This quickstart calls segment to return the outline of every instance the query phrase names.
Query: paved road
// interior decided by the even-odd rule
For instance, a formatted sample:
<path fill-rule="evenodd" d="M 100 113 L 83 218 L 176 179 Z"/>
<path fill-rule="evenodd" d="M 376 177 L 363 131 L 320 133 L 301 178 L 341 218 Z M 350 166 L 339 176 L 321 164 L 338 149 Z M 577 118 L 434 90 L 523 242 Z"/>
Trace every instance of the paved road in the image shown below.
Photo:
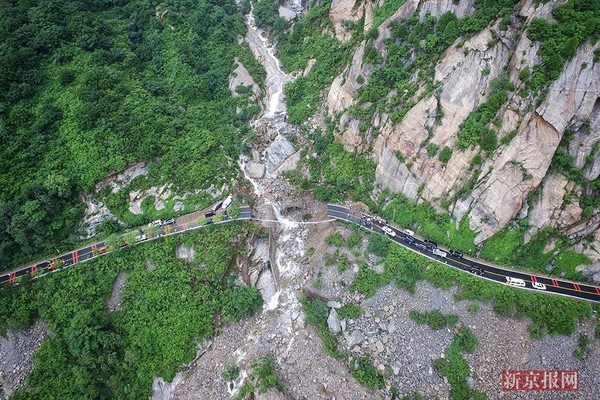
<path fill-rule="evenodd" d="M 8 272 L 3 273 L 0 277 L 0 284 L 7 283 L 15 283 L 17 278 L 29 274 L 36 277 L 53 272 L 65 267 L 74 265 L 104 254 L 107 252 L 105 241 L 100 241 L 68 253 L 27 266 Z M 161 237 L 180 233 L 200 228 L 202 226 L 195 221 L 188 224 L 180 224 L 166 225 L 151 228 L 147 227 L 141 228 L 147 237 L 144 241 L 155 239 Z M 253 218 L 250 207 L 244 206 L 240 208 L 240 215 L 234 220 L 245 220 Z M 207 221 L 203 226 L 211 224 Z M 122 247 L 128 246 L 125 242 Z M 226 220 L 222 222 L 228 222 L 232 220 Z"/>
<path fill-rule="evenodd" d="M 428 248 L 425 242 L 413 236 L 407 234 L 402 230 L 389 224 L 385 221 L 375 218 L 362 218 L 346 207 L 328 204 L 327 208 L 328 216 L 335 218 L 352 222 L 365 227 L 381 234 L 386 234 L 381 228 L 387 227 L 394 232 L 396 236 L 386 235 L 394 242 L 420 254 L 463 271 L 472 273 L 478 277 L 506 284 L 506 277 L 518 278 L 525 282 L 526 286 L 521 288 L 536 291 L 563 295 L 593 301 L 600 302 L 600 287 L 577 283 L 544 276 L 534 275 L 525 272 L 521 272 L 486 264 L 480 261 L 460 256 L 449 255 L 449 250 L 437 249 L 442 251 L 441 255 L 434 254 L 432 244 Z M 535 289 L 532 285 L 537 282 L 545 285 L 546 289 L 542 290 Z"/>

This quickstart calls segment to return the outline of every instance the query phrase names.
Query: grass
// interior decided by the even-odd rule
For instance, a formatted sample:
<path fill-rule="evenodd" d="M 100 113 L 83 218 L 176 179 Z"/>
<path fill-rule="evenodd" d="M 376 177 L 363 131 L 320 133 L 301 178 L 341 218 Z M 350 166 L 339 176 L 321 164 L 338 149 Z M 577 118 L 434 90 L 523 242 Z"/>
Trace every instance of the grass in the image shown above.
<path fill-rule="evenodd" d="M 426 324 L 428 326 L 433 330 L 438 330 L 442 329 L 446 327 L 451 327 L 455 326 L 458 322 L 458 317 L 455 315 L 444 315 L 438 310 L 434 310 L 425 312 L 409 311 L 409 317 L 418 324 L 422 325 Z"/>
<path fill-rule="evenodd" d="M 346 304 L 337 311 L 339 319 L 356 319 L 360 317 L 363 313 L 363 309 L 357 304 L 351 303 L 347 303 L 349 304 Z"/>

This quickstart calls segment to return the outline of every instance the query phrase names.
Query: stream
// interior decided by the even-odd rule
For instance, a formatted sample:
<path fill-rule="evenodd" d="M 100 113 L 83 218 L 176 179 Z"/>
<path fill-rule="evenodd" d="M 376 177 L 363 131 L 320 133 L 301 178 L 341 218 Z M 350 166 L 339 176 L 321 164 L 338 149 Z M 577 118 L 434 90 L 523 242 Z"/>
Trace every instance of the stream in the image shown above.
<path fill-rule="evenodd" d="M 265 97 L 263 101 L 264 111 L 251 125 L 262 136 L 256 140 L 260 145 L 253 146 L 252 161 L 245 155 L 241 156 L 238 163 L 246 178 L 253 186 L 260 218 L 278 221 L 271 228 L 277 244 L 272 280 L 279 278 L 279 282 L 273 282 L 276 291 L 261 287 L 260 278 L 258 284 L 269 311 L 289 302 L 298 303 L 295 294 L 288 290 L 289 279 L 298 274 L 299 266 L 294 260 L 304 256 L 303 228 L 298 223 L 283 216 L 279 199 L 287 193 L 278 193 L 274 188 L 281 186 L 277 170 L 269 167 L 276 142 L 285 144 L 285 148 L 292 146 L 285 137 L 285 132 L 292 132 L 296 128 L 286 123 L 287 109 L 283 88 L 292 78 L 282 70 L 280 62 L 275 55 L 275 45 L 270 43 L 264 31 L 256 26 L 252 10 L 246 17 L 246 23 L 248 28 L 247 39 L 255 56 L 263 65 L 267 72 Z M 265 165 L 265 174 L 261 177 L 251 177 L 247 170 L 248 162 Z M 291 156 L 284 152 L 284 159 Z"/>

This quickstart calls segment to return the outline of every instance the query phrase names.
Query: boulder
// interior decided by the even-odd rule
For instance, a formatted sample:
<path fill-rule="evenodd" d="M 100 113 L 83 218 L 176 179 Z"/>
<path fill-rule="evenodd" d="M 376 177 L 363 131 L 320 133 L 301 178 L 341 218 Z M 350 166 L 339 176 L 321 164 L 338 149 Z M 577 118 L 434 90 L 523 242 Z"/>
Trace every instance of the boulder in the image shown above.
<path fill-rule="evenodd" d="M 275 140 L 271 144 L 265 151 L 265 155 L 267 160 L 267 171 L 270 173 L 276 170 L 283 164 L 286 159 L 294 153 L 294 147 L 291 142 L 282 136 L 277 136 Z"/>
<path fill-rule="evenodd" d="M 265 172 L 265 168 L 264 164 L 259 163 L 251 161 L 248 161 L 245 166 L 245 168 L 247 175 L 251 178 L 256 179 L 260 179 L 264 176 Z"/>
<path fill-rule="evenodd" d="M 330 332 L 336 334 L 341 332 L 341 326 L 338 317 L 337 312 L 335 308 L 332 308 L 330 312 L 328 317 L 327 322 Z"/>

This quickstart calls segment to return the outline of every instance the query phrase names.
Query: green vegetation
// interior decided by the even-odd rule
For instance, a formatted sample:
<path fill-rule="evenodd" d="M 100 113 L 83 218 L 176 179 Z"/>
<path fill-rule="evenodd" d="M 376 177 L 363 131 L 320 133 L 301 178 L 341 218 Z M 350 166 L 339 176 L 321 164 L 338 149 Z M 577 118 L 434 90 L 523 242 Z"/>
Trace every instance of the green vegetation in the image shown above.
<path fill-rule="evenodd" d="M 459 127 L 457 146 L 464 149 L 470 146 L 479 144 L 488 154 L 492 153 L 498 146 L 498 140 L 495 132 L 487 127 L 492 121 L 500 109 L 508 100 L 507 91 L 514 91 L 514 86 L 510 83 L 509 78 L 506 74 L 502 74 L 491 82 L 491 91 L 486 102 L 479 106 L 475 111 L 471 112 L 467 118 Z"/>
<path fill-rule="evenodd" d="M 404 4 L 406 0 L 385 0 L 383 4 L 379 7 L 373 9 L 374 20 L 373 25 L 375 29 L 382 23 L 390 17 Z"/>
<path fill-rule="evenodd" d="M 592 340 L 584 334 L 580 334 L 578 338 L 577 345 L 573 352 L 573 356 L 578 359 L 584 361 L 588 356 L 592 350 L 590 346 Z"/>
<path fill-rule="evenodd" d="M 180 368 L 195 357 L 195 344 L 215 333 L 215 315 L 221 315 L 221 321 L 235 321 L 256 311 L 262 302 L 256 289 L 231 286 L 233 279 L 229 266 L 236 255 L 247 251 L 238 239 L 247 235 L 248 226 L 221 226 L 171 237 L 123 249 L 61 272 L 33 281 L 23 280 L 19 286 L 6 288 L 0 292 L 0 320 L 13 329 L 30 326 L 37 317 L 43 319 L 53 335 L 45 339 L 35 357 L 35 367 L 27 379 L 27 385 L 14 394 L 14 399 L 69 398 L 147 398 L 150 394 L 153 377 L 160 376 L 169 381 Z M 113 313 L 106 312 L 106 300 L 111 297 L 112 286 L 118 272 L 126 271 L 126 283 L 121 293 L 122 311 Z M 181 243 L 197 248 L 195 264 L 175 259 L 174 254 Z"/>
<path fill-rule="evenodd" d="M 283 18 L 279 16 L 279 0 L 254 0 L 254 9 L 253 14 L 255 18 L 257 26 L 269 30 L 276 32 L 283 32 L 287 27 L 287 23 Z"/>
<path fill-rule="evenodd" d="M 356 319 L 360 317 L 363 313 L 363 312 L 362 308 L 358 305 L 353 303 L 347 303 L 337 311 L 339 319 Z"/>
<path fill-rule="evenodd" d="M 331 2 L 327 0 L 318 5 L 311 6 L 307 14 L 299 21 L 295 23 L 290 31 L 278 37 L 278 56 L 287 71 L 294 71 L 305 68 L 311 58 L 316 60 L 307 76 L 298 76 L 294 81 L 287 84 L 284 90 L 287 100 L 289 121 L 296 124 L 302 124 L 316 111 L 320 101 L 320 93 L 327 85 L 331 83 L 343 64 L 348 61 L 349 53 L 348 49 L 354 44 L 350 42 L 343 45 L 336 39 L 321 32 L 332 27 L 328 16 Z M 362 22 L 360 28 L 362 33 Z"/>
<path fill-rule="evenodd" d="M 458 317 L 455 315 L 444 315 L 438 310 L 434 310 L 426 312 L 409 311 L 409 317 L 418 324 L 421 325 L 425 324 L 429 326 L 432 330 L 438 330 L 442 329 L 446 327 L 452 327 L 458 323 Z"/>
<path fill-rule="evenodd" d="M 260 394 L 264 394 L 268 390 L 272 388 L 281 389 L 282 386 L 277 377 L 275 370 L 275 362 L 272 358 L 266 357 L 260 357 L 255 360 L 252 366 L 252 373 L 251 375 L 254 380 Z"/>
<path fill-rule="evenodd" d="M 255 390 L 258 389 L 258 394 L 264 394 L 271 389 L 282 390 L 283 386 L 277 377 L 275 368 L 276 366 L 275 361 L 270 357 L 262 356 L 264 357 L 257 357 L 252 364 L 252 371 L 249 377 L 250 382 L 246 383 L 237 393 L 233 400 L 239 400 L 254 399 L 256 396 Z"/>
<path fill-rule="evenodd" d="M 442 163 L 447 164 L 450 159 L 452 155 L 452 150 L 450 147 L 446 146 L 442 149 L 442 150 L 439 155 L 439 159 Z"/>
<path fill-rule="evenodd" d="M 487 240 L 483 244 L 480 254 L 482 258 L 507 265 L 517 266 L 526 269 L 548 274 L 546 267 L 555 259 L 553 268 L 549 273 L 557 275 L 564 273 L 567 279 L 579 280 L 583 279 L 580 273 L 574 269 L 577 265 L 590 263 L 589 257 L 571 250 L 564 250 L 555 258 L 555 252 L 564 248 L 567 244 L 566 237 L 556 236 L 551 228 L 546 228 L 539 231 L 527 244 L 523 243 L 523 235 L 528 226 L 509 226 Z M 551 239 L 554 240 L 555 246 L 554 250 L 550 252 L 543 252 Z"/>
<path fill-rule="evenodd" d="M 467 37 L 479 31 L 496 19 L 511 14 L 517 1 L 513 0 L 490 1 L 476 0 L 474 3 L 475 13 L 459 20 L 453 12 L 446 12 L 437 19 L 428 14 L 422 21 L 417 17 L 392 21 L 389 25 L 393 37 L 384 40 L 386 56 L 384 61 L 371 43 L 366 47 L 364 61 L 375 65 L 367 82 L 359 91 L 359 104 L 348 110 L 354 117 L 368 123 L 377 111 L 385 111 L 394 123 L 402 120 L 406 113 L 417 101 L 414 96 L 419 88 L 412 83 L 414 75 L 419 74 L 421 84 L 427 88 L 421 95 L 423 97 L 431 95 L 436 89 L 434 82 L 435 65 L 443 52 L 461 36 Z M 375 27 L 392 15 L 403 2 L 402 0 L 388 0 L 380 7 L 375 9 Z M 367 39 L 377 38 L 377 32 L 375 28 L 366 34 Z M 387 96 L 393 89 L 397 93 L 393 96 Z M 365 109 L 366 104 L 371 105 Z"/>
<path fill-rule="evenodd" d="M 308 158 L 307 162 L 311 176 L 309 180 L 302 179 L 298 182 L 303 189 L 314 189 L 314 194 L 318 201 L 337 202 L 350 197 L 355 200 L 369 199 L 375 179 L 375 163 L 364 155 L 346 152 L 341 144 L 335 141 L 333 134 L 333 126 L 329 123 L 327 133 L 323 133 L 319 130 L 310 133 L 309 137 L 314 143 L 313 149 L 317 156 Z"/>
<path fill-rule="evenodd" d="M 554 155 L 549 169 L 549 173 L 562 173 L 570 180 L 576 183 L 582 187 L 582 193 L 579 197 L 579 205 L 584 211 L 582 214 L 582 219 L 590 218 L 594 211 L 600 208 L 600 196 L 597 195 L 600 190 L 600 176 L 592 181 L 588 181 L 584 176 L 583 169 L 575 168 L 575 158 L 569 154 L 569 144 L 574 136 L 573 132 L 566 131 Z M 598 155 L 599 145 L 595 145 L 590 154 L 590 156 L 585 163 L 593 163 L 595 157 Z M 579 129 L 583 132 L 589 129 L 589 126 L 584 125 Z"/>
<path fill-rule="evenodd" d="M 556 22 L 550 22 L 544 19 L 535 18 L 528 29 L 528 35 L 531 40 L 542 42 L 537 54 L 542 58 L 542 63 L 534 67 L 530 77 L 526 73 L 521 79 L 526 82 L 527 87 L 535 91 L 540 91 L 556 80 L 562 71 L 565 63 L 575 55 L 578 47 L 586 40 L 591 37 L 597 39 L 600 34 L 600 24 L 598 20 L 600 13 L 600 2 L 591 0 L 570 0 L 565 3 L 559 5 L 553 9 L 552 16 Z"/>
<path fill-rule="evenodd" d="M 242 136 L 248 133 L 247 121 L 257 109 L 248 103 L 247 96 L 233 97 L 227 86 L 235 57 L 247 61 L 249 49 L 237 43 L 237 37 L 244 34 L 245 26 L 233 0 L 166 1 L 157 6 L 141 0 L 113 1 L 36 0 L 5 2 L 0 7 L 0 60 L 3 72 L 0 77 L 0 162 L 3 166 L 0 177 L 0 265 L 5 269 L 43 255 L 71 249 L 77 239 L 74 233 L 84 211 L 78 194 L 90 191 L 111 172 L 141 160 L 153 160 L 147 181 L 156 184 L 168 180 L 174 183 L 173 190 L 182 191 L 228 180 L 233 170 L 226 159 L 237 159 Z M 254 62 L 249 67 L 254 76 L 257 69 Z"/>
<path fill-rule="evenodd" d="M 369 236 L 369 241 L 367 249 L 368 252 L 383 258 L 387 256 L 391 242 L 388 238 L 382 235 L 372 232 Z"/>
<path fill-rule="evenodd" d="M 470 375 L 470 368 L 466 360 L 463 358 L 461 353 L 472 353 L 478 344 L 478 340 L 472 333 L 468 327 L 462 326 L 455 335 L 451 345 L 444 351 L 445 357 L 434 360 L 433 365 L 441 376 L 446 376 L 451 385 L 450 394 L 450 399 L 471 399 L 480 400 L 487 399 L 487 395 L 477 390 L 470 389 L 465 379 Z"/>
<path fill-rule="evenodd" d="M 529 317 L 534 321 L 529 328 L 530 334 L 534 337 L 540 337 L 549 334 L 569 335 L 574 331 L 578 320 L 591 315 L 590 305 L 586 302 L 562 297 L 545 295 L 517 289 L 479 279 L 467 274 L 424 258 L 399 246 L 391 246 L 384 263 L 385 267 L 384 273 L 380 275 L 362 265 L 360 271 L 351 287 L 368 296 L 374 295 L 377 289 L 394 281 L 398 287 L 406 289 L 410 292 L 414 292 L 416 283 L 425 279 L 434 285 L 447 290 L 451 287 L 457 286 L 459 290 L 456 296 L 456 300 L 478 300 L 490 302 L 496 312 L 500 315 L 520 318 Z"/>
<path fill-rule="evenodd" d="M 466 219 L 460 220 L 458 230 L 455 222 L 449 215 L 437 213 L 431 204 L 425 201 L 417 204 L 400 194 L 395 194 L 390 202 L 382 210 L 377 207 L 374 211 L 387 220 L 393 221 L 399 226 L 411 229 L 436 242 L 465 253 L 473 254 L 475 250 L 474 240 L 476 236 L 475 232 L 471 231 Z"/>
<path fill-rule="evenodd" d="M 221 378 L 226 381 L 233 381 L 239 377 L 239 369 L 236 365 L 228 364 L 223 367 L 223 369 L 221 373 Z"/>
<path fill-rule="evenodd" d="M 339 350 L 337 338 L 330 332 L 327 323 L 327 321 L 329 310 L 325 302 L 319 299 L 311 299 L 307 297 L 303 297 L 301 300 L 302 307 L 306 315 L 306 322 L 311 325 L 315 326 L 317 332 L 322 341 L 325 352 L 332 357 L 342 359 L 346 358 L 347 354 Z"/>
<path fill-rule="evenodd" d="M 350 363 L 350 371 L 353 377 L 362 385 L 371 389 L 382 389 L 385 384 L 383 377 L 377 373 L 377 371 L 371 362 L 368 357 L 359 357 L 351 360 Z"/>
<path fill-rule="evenodd" d="M 342 247 L 346 244 L 344 240 L 339 232 L 333 232 L 332 234 L 328 235 L 325 239 L 325 243 L 330 246 L 338 247 Z"/>
<path fill-rule="evenodd" d="M 475 314 L 479 311 L 480 307 L 478 304 L 471 304 L 470 306 L 469 304 L 468 310 L 470 313 Z"/>

